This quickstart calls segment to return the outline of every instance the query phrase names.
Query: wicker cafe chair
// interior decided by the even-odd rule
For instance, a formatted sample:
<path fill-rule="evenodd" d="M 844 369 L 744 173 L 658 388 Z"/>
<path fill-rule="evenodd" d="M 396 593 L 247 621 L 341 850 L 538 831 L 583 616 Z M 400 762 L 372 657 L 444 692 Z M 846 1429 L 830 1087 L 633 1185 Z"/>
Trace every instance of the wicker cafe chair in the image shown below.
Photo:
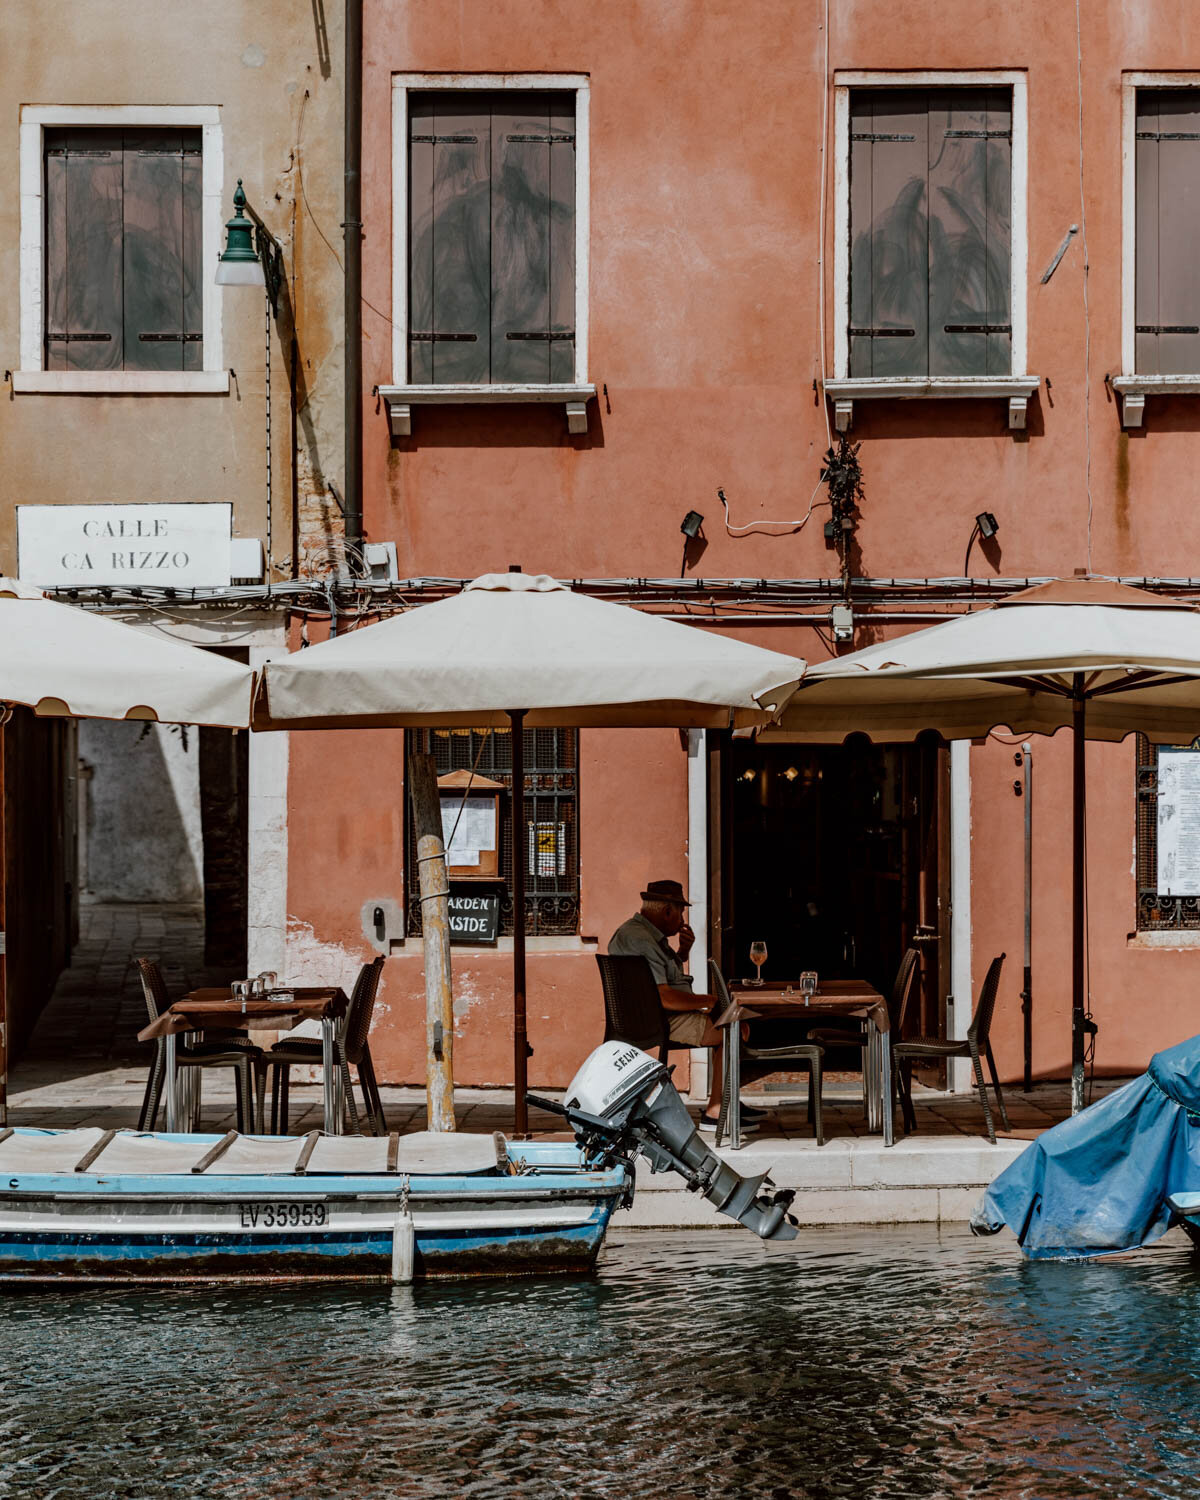
<path fill-rule="evenodd" d="M 669 1048 L 688 1050 L 688 1044 L 671 1041 L 669 1035 L 669 1014 L 663 1006 L 653 972 L 647 960 L 639 955 L 597 955 L 596 960 L 602 981 L 606 1020 L 604 1041 L 616 1040 L 632 1044 L 647 1052 L 657 1051 L 661 1061 L 666 1062 Z"/>
<path fill-rule="evenodd" d="M 889 1026 L 893 1047 L 900 1039 L 910 997 L 916 977 L 919 963 L 919 950 L 911 946 L 903 954 L 888 1002 Z M 864 1061 L 868 1038 L 865 1022 L 856 1027 L 821 1026 L 810 1030 L 809 1039 L 827 1049 L 854 1049 L 860 1053 L 860 1062 Z M 864 1110 L 866 1109 L 866 1070 L 863 1066 Z M 842 1059 L 838 1059 L 831 1066 L 840 1068 Z"/>
<path fill-rule="evenodd" d="M 813 1125 L 818 1146 L 824 1145 L 821 1105 L 823 1047 L 809 1041 L 781 1046 L 757 1047 L 743 1040 L 739 1048 L 741 1063 L 750 1062 L 761 1065 L 755 1070 L 759 1075 L 779 1071 L 784 1063 L 801 1063 L 809 1070 L 808 1116 Z M 724 1052 L 724 1074 L 721 1106 L 714 1143 L 720 1145 L 727 1130 L 733 1110 L 739 1105 L 738 1089 L 733 1078 L 731 1061 L 732 1047 L 727 1039 Z M 725 978 L 715 960 L 710 958 L 709 967 L 713 991 L 719 1000 L 723 1012 L 731 1003 L 731 996 Z M 735 1150 L 740 1144 L 740 1130 L 730 1132 Z"/>
<path fill-rule="evenodd" d="M 336 1027 L 334 1041 L 334 1064 L 341 1072 L 344 1094 L 353 1132 L 361 1134 L 351 1079 L 350 1064 L 357 1068 L 367 1120 L 373 1134 L 387 1134 L 385 1117 L 367 1041 L 384 959 L 380 956 L 360 968 L 345 1015 Z M 320 1039 L 304 1037 L 285 1037 L 264 1053 L 260 1079 L 265 1079 L 266 1067 L 272 1071 L 271 1134 L 287 1134 L 289 1123 L 289 1074 L 291 1066 L 321 1066 L 323 1059 L 323 1045 Z"/>
<path fill-rule="evenodd" d="M 978 1002 L 965 1039 L 957 1041 L 926 1037 L 918 1037 L 894 1044 L 892 1052 L 899 1079 L 899 1088 L 906 1132 L 915 1132 L 916 1123 L 911 1094 L 912 1062 L 917 1059 L 941 1060 L 957 1057 L 970 1057 L 973 1067 L 973 1075 L 982 1105 L 989 1140 L 995 1145 L 996 1138 L 980 1056 L 986 1056 L 1003 1128 L 1009 1130 L 1010 1126 L 989 1039 L 990 1028 L 1005 954 L 1001 954 L 991 961 L 982 985 Z"/>
<path fill-rule="evenodd" d="M 207 1040 L 187 1045 L 180 1042 L 176 1047 L 176 1069 L 230 1067 L 234 1069 L 236 1100 L 237 1129 L 242 1133 L 255 1130 L 254 1094 L 252 1072 L 263 1056 L 262 1050 L 236 1031 L 207 1032 Z M 155 1053 L 149 1071 L 138 1126 L 138 1130 L 154 1130 L 166 1075 L 166 1038 L 160 1037 L 154 1041 Z M 150 1021 L 155 1021 L 168 1009 L 170 1004 L 158 962 L 145 958 L 136 958 L 136 963 Z"/>

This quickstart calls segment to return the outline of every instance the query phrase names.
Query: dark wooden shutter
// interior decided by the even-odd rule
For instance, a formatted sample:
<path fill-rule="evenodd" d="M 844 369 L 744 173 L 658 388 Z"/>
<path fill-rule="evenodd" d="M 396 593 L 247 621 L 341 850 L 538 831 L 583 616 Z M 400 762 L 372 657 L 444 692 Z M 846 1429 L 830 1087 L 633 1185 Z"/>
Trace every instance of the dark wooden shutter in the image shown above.
<path fill-rule="evenodd" d="M 485 383 L 489 380 L 491 299 L 490 116 L 486 98 L 469 94 L 417 96 L 410 115 L 410 378 L 416 383 Z"/>
<path fill-rule="evenodd" d="M 856 91 L 851 98 L 851 259 L 849 340 L 851 376 L 1007 374 L 1011 371 L 1011 91 L 956 89 L 933 91 Z"/>
<path fill-rule="evenodd" d="M 1011 93 L 1006 90 L 956 89 L 930 93 L 929 258 L 930 325 L 929 370 L 931 375 L 999 375 L 1011 372 Z"/>
<path fill-rule="evenodd" d="M 545 94 L 498 96 L 493 111 L 492 230 L 492 380 L 497 383 L 541 384 L 572 379 L 574 324 L 574 187 L 575 137 L 573 97 Z"/>
<path fill-rule="evenodd" d="M 202 330 L 201 133 L 197 131 L 120 131 L 80 130 L 47 131 L 45 164 L 46 260 L 46 369 L 119 369 L 179 370 L 203 368 Z"/>
<path fill-rule="evenodd" d="M 575 103 L 572 94 L 499 93 L 416 95 L 410 113 L 410 378 L 416 383 L 566 383 L 574 378 Z"/>
<path fill-rule="evenodd" d="M 123 368 L 122 270 L 123 152 L 121 132 L 94 130 L 47 130 L 45 140 L 46 284 L 45 368 L 68 370 L 109 370 Z"/>
<path fill-rule="evenodd" d="M 126 369 L 179 370 L 201 367 L 201 289 L 199 259 L 200 184 L 198 132 L 146 131 L 127 132 L 124 147 L 124 336 Z"/>
<path fill-rule="evenodd" d="M 1191 375 L 1200 371 L 1200 281 L 1195 270 L 1195 245 L 1200 226 L 1200 89 L 1139 90 L 1136 115 L 1135 167 L 1136 181 L 1135 254 L 1135 362 L 1138 373 Z"/>
<path fill-rule="evenodd" d="M 928 250 L 927 205 L 928 190 L 927 100 L 923 92 L 883 90 L 875 92 L 855 92 L 851 97 L 851 258 L 849 346 L 851 375 L 880 377 L 925 374 L 928 369 Z"/>

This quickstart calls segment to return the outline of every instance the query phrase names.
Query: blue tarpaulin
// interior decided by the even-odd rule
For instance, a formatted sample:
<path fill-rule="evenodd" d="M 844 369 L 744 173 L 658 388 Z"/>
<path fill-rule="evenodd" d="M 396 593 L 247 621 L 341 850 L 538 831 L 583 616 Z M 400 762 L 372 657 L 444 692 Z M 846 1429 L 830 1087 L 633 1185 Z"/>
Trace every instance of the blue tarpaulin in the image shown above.
<path fill-rule="evenodd" d="M 1166 1201 L 1169 1194 L 1200 1190 L 1200 1036 L 1155 1054 L 1146 1074 L 1043 1134 L 990 1185 L 971 1222 L 976 1232 L 993 1233 L 1007 1224 L 1017 1235 L 1024 1253 L 1031 1258 L 1074 1258 L 1115 1253 L 1151 1243 L 1170 1227 L 1172 1215 Z"/>

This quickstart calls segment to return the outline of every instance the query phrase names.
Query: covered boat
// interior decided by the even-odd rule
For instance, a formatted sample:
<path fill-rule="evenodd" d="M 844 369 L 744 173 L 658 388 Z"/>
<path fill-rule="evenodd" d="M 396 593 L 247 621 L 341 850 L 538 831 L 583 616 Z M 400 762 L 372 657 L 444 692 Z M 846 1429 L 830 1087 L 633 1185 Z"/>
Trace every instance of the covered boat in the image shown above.
<path fill-rule="evenodd" d="M 51 1279 L 113 1277 L 147 1279 L 295 1277 L 365 1277 L 406 1283 L 418 1275 L 463 1275 L 585 1271 L 593 1265 L 614 1207 L 630 1198 L 632 1178 L 625 1166 L 589 1169 L 570 1143 L 508 1143 L 503 1136 L 424 1133 L 384 1137 L 177 1135 L 84 1129 L 61 1131 L 17 1128 L 0 1132 L 0 1278 Z"/>
<path fill-rule="evenodd" d="M 989 1187 L 971 1222 L 976 1233 L 995 1233 L 1007 1224 L 1016 1234 L 1026 1256 L 1041 1259 L 1090 1257 L 1120 1252 L 1151 1243 L 1179 1220 L 1197 1237 L 1196 1223 L 1200 1220 L 1200 1036 L 1155 1054 L 1145 1074 L 1040 1136 Z"/>

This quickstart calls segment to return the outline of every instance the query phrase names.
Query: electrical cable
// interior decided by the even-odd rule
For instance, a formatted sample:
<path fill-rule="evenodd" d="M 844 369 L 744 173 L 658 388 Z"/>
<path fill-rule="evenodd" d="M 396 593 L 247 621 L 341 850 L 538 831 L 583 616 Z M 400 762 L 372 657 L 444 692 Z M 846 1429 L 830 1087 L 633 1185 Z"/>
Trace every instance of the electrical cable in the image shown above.
<path fill-rule="evenodd" d="M 818 480 L 810 499 L 807 511 L 803 518 L 795 521 L 759 521 L 736 527 L 731 524 L 729 517 L 729 506 L 723 488 L 718 488 L 717 494 L 724 508 L 724 522 L 727 532 L 734 536 L 747 534 L 765 526 L 775 526 L 787 528 L 782 532 L 772 532 L 767 535 L 784 535 L 791 534 L 801 529 L 807 522 L 818 504 L 825 505 L 830 501 L 816 502 L 816 496 L 824 481 L 824 477 Z"/>

